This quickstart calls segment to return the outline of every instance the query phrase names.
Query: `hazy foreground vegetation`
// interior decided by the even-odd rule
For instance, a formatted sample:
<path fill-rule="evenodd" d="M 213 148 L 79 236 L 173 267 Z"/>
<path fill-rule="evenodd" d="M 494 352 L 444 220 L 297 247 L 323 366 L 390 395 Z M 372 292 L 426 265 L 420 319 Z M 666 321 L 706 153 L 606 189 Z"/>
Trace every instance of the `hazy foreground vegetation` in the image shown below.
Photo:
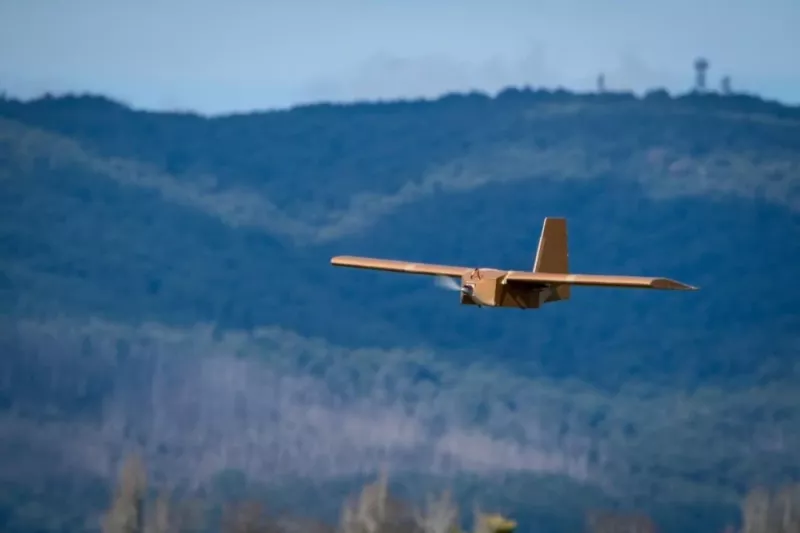
<path fill-rule="evenodd" d="M 378 480 L 366 486 L 343 506 L 338 527 L 300 518 L 272 515 L 261 502 L 252 500 L 227 504 L 217 518 L 217 528 L 228 533 L 282 533 L 292 531 L 314 533 L 454 533 L 459 530 L 459 509 L 447 492 L 430 499 L 424 507 L 417 509 L 398 500 L 389 493 L 386 476 L 381 476 Z M 147 475 L 144 466 L 138 458 L 133 457 L 126 462 L 121 471 L 114 501 L 103 520 L 103 532 L 108 533 L 132 533 L 136 532 L 165 533 L 188 531 L 202 531 L 208 529 L 208 511 L 200 501 L 174 502 L 165 494 L 152 499 L 148 497 Z M 476 512 L 473 526 L 475 533 L 501 533 L 515 531 L 516 523 L 499 515 Z"/>
<path fill-rule="evenodd" d="M 429 498 L 423 507 L 417 508 L 391 495 L 385 474 L 364 487 L 343 505 L 338 526 L 296 517 L 276 515 L 270 512 L 263 502 L 256 500 L 232 502 L 213 512 L 200 500 L 174 501 L 166 493 L 150 497 L 145 466 L 137 456 L 128 458 L 121 470 L 112 504 L 102 519 L 103 533 L 196 533 L 211 529 L 231 533 L 459 533 L 464 521 L 449 491 Z M 751 490 L 741 503 L 741 525 L 725 527 L 724 533 L 797 533 L 800 529 L 800 483 L 771 491 L 761 487 Z M 585 516 L 585 532 L 590 533 L 655 533 L 659 528 L 652 519 L 641 513 L 591 510 Z M 517 530 L 516 521 L 496 513 L 486 513 L 476 509 L 473 514 L 471 531 L 475 533 L 509 533 Z M 539 531 L 535 524 L 529 524 L 523 531 Z"/>

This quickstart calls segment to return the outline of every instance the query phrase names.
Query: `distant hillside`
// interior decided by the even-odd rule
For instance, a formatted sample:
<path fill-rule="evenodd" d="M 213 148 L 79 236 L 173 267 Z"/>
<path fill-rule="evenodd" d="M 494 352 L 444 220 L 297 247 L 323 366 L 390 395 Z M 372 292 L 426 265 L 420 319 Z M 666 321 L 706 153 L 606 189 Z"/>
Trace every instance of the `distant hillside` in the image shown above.
<path fill-rule="evenodd" d="M 227 470 L 241 470 L 262 481 L 287 475 L 335 478 L 369 472 L 387 460 L 400 470 L 433 470 L 442 477 L 469 472 L 522 472 L 555 474 L 640 506 L 673 500 L 683 505 L 734 505 L 747 485 L 797 475 L 800 426 L 800 307 L 800 109 L 745 96 L 589 94 L 508 89 L 493 99 L 480 94 L 452 95 L 433 101 L 307 106 L 285 111 L 205 118 L 185 113 L 147 113 L 95 96 L 50 97 L 28 102 L 0 99 L 0 303 L 4 357 L 0 367 L 0 428 L 20 443 L 40 443 L 5 455 L 18 465 L 15 484 L 43 464 L 55 472 L 77 468 L 93 479 L 106 479 L 125 447 L 144 446 L 166 482 L 202 483 Z M 576 272 L 663 275 L 702 287 L 696 294 L 575 289 L 572 300 L 529 312 L 468 308 L 426 279 L 332 268 L 331 255 L 359 254 L 433 262 L 530 269 L 543 218 L 568 216 L 572 267 Z M 273 393 L 282 376 L 297 392 Z M 70 437 L 54 442 L 61 427 Z M 288 446 L 296 455 L 275 455 Z"/>

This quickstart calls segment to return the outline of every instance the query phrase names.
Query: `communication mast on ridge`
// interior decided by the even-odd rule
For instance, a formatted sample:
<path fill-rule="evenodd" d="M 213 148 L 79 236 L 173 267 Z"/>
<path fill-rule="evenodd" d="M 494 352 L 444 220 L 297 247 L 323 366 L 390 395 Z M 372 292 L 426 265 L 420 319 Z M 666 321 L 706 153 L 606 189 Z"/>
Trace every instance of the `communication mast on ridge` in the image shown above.
<path fill-rule="evenodd" d="M 721 81 L 721 92 L 725 95 L 730 95 L 732 92 L 731 84 L 731 80 L 730 76 L 724 76 Z"/>
<path fill-rule="evenodd" d="M 708 69 L 709 65 L 708 61 L 704 58 L 699 58 L 695 60 L 694 66 L 696 71 L 695 82 L 695 90 L 698 92 L 705 92 L 706 86 L 706 73 Z"/>

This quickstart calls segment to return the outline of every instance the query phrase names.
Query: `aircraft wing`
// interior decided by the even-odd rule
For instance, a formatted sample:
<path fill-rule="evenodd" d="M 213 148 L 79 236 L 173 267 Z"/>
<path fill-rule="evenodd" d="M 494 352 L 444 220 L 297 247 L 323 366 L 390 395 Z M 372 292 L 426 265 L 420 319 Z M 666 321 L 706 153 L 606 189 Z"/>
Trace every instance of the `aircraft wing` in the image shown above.
<path fill-rule="evenodd" d="M 697 290 L 697 288 L 668 278 L 656 277 L 623 276 L 609 275 L 567 274 L 553 273 L 511 271 L 505 276 L 504 283 L 514 283 L 548 285 L 569 285 L 628 288 L 671 290 Z"/>
<path fill-rule="evenodd" d="M 467 267 L 420 263 L 363 257 L 351 256 L 338 256 L 331 259 L 331 264 L 337 266 L 386 271 L 426 275 L 435 275 L 451 277 L 460 277 L 473 269 Z"/>

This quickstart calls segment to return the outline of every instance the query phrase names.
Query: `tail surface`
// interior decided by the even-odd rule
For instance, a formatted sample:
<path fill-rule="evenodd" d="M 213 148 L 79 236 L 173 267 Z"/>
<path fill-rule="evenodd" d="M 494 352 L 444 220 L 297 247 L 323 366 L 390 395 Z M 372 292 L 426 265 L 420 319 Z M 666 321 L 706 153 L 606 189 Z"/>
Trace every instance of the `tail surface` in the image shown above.
<path fill-rule="evenodd" d="M 540 273 L 565 274 L 569 273 L 567 223 L 565 218 L 555 217 L 546 217 L 544 221 L 536 255 L 533 266 L 533 272 Z M 545 299 L 549 302 L 570 299 L 570 285 L 556 285 L 552 294 Z"/>

